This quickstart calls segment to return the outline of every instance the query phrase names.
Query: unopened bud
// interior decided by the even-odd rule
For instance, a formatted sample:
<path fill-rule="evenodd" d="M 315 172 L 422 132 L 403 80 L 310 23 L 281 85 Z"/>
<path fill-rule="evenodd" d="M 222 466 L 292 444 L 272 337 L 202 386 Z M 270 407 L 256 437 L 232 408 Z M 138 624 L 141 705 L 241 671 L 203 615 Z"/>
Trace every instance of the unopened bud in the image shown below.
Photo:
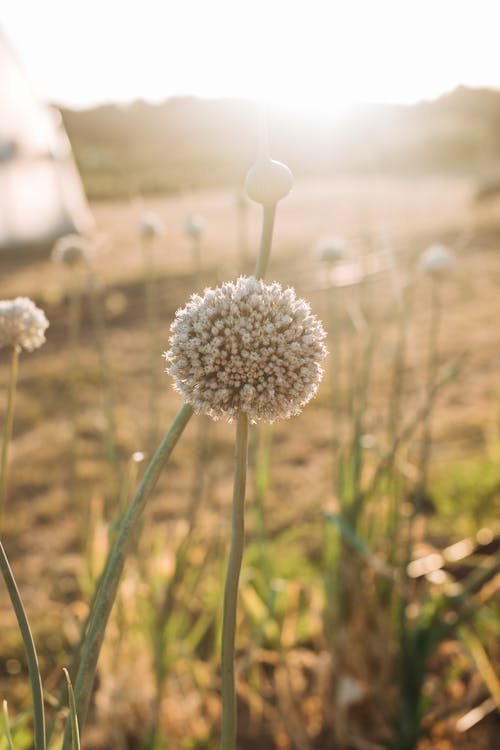
<path fill-rule="evenodd" d="M 245 189 L 249 197 L 253 200 L 265 206 L 275 205 L 278 201 L 286 196 L 291 190 L 293 183 L 293 176 L 290 170 L 287 166 L 280 162 L 265 157 L 258 160 L 248 171 L 245 181 Z"/>

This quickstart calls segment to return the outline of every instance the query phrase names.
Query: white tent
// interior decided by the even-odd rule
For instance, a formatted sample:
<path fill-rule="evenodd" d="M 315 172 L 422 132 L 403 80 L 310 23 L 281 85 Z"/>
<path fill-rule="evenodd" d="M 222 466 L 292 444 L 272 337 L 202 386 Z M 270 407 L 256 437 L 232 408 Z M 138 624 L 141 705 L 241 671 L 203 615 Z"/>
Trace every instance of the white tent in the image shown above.
<path fill-rule="evenodd" d="M 50 244 L 58 237 L 69 232 L 85 232 L 92 226 L 93 222 L 71 152 L 70 144 L 62 124 L 60 113 L 39 101 L 7 41 L 0 30 L 0 251 L 23 246 L 41 246 Z"/>

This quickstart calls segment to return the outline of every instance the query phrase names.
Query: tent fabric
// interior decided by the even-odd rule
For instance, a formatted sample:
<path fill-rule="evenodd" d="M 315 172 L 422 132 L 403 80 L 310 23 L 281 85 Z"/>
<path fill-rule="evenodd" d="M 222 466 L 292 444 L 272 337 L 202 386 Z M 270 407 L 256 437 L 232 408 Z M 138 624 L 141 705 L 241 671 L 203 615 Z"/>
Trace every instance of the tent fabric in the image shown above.
<path fill-rule="evenodd" d="M 92 227 L 93 220 L 72 155 L 69 141 L 63 127 L 60 113 L 38 100 L 14 53 L 0 30 L 0 251 L 25 246 L 49 245 L 58 237 L 70 232 L 84 233 Z"/>

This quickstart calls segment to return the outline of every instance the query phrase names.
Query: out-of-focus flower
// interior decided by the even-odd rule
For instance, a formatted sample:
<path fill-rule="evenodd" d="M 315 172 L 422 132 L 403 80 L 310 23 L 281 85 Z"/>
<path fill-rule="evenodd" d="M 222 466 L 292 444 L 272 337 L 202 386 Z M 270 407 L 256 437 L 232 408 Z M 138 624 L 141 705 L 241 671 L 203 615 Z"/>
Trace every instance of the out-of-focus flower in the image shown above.
<path fill-rule="evenodd" d="M 442 279 L 449 275 L 456 263 L 456 255 L 448 248 L 441 244 L 436 243 L 429 246 L 421 255 L 419 266 L 423 272 L 436 279 Z"/>
<path fill-rule="evenodd" d="M 186 219 L 183 226 L 183 230 L 185 234 L 193 239 L 199 239 L 203 234 L 205 230 L 205 223 L 202 217 L 194 215 L 189 215 Z"/>
<path fill-rule="evenodd" d="M 348 259 L 350 252 L 347 242 L 343 237 L 337 236 L 333 236 L 331 237 L 322 237 L 316 244 L 314 250 L 316 258 L 320 261 L 329 264 L 333 264 Z"/>
<path fill-rule="evenodd" d="M 33 303 L 29 298 L 19 297 L 13 300 L 0 300 L 0 348 L 10 346 L 31 351 L 41 346 L 45 341 L 44 333 L 49 324 L 44 312 Z"/>
<path fill-rule="evenodd" d="M 165 227 L 160 217 L 153 212 L 146 212 L 139 218 L 138 226 L 139 234 L 143 237 L 155 237 L 164 233 Z"/>
<path fill-rule="evenodd" d="M 293 182 L 293 176 L 289 168 L 284 164 L 266 157 L 261 157 L 248 171 L 245 181 L 245 189 L 248 196 L 253 200 L 265 206 L 272 206 L 287 195 L 292 188 Z"/>
<path fill-rule="evenodd" d="M 75 267 L 79 265 L 84 265 L 89 263 L 93 254 L 93 248 L 90 242 L 85 238 L 76 234 L 69 234 L 58 239 L 54 245 L 51 256 L 53 261 L 71 267 Z"/>
<path fill-rule="evenodd" d="M 268 422 L 298 414 L 315 393 L 323 373 L 321 363 L 327 353 L 323 341 L 326 335 L 321 323 L 311 312 L 309 305 L 290 288 L 283 290 L 278 283 L 267 284 L 254 278 L 240 277 L 235 283 L 229 282 L 215 289 L 207 289 L 203 296 L 193 295 L 187 305 L 178 311 L 171 327 L 170 348 L 164 355 L 169 365 L 166 370 L 174 380 L 174 387 L 195 410 L 216 419 L 224 415 L 231 419 L 244 411 L 252 421 L 264 420 Z"/>

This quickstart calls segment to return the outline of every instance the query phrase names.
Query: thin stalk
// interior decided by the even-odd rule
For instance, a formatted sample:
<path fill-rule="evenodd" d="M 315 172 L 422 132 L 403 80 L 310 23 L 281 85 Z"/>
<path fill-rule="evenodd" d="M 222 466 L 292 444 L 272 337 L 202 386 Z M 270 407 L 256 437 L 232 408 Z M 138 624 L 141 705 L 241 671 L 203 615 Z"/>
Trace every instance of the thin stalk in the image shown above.
<path fill-rule="evenodd" d="M 276 209 L 276 204 L 263 206 L 263 218 L 261 238 L 258 257 L 256 263 L 254 274 L 256 279 L 262 279 L 265 275 L 269 259 L 271 249 Z"/>
<path fill-rule="evenodd" d="M 90 270 L 89 275 L 90 303 L 94 329 L 96 347 L 104 392 L 104 411 L 106 419 L 105 445 L 107 457 L 112 469 L 115 483 L 119 485 L 119 473 L 116 437 L 116 430 L 114 400 L 112 390 L 112 378 L 107 353 L 105 337 L 105 318 L 102 297 L 98 281 Z"/>
<path fill-rule="evenodd" d="M 82 650 L 82 655 L 74 690 L 80 728 L 85 723 L 99 655 L 104 638 L 106 628 L 116 596 L 126 558 L 133 545 L 140 527 L 140 520 L 147 501 L 158 481 L 161 471 L 166 463 L 193 413 L 192 407 L 188 404 L 184 404 L 158 448 L 149 465 L 121 524 L 119 533 L 105 567 L 93 610 L 90 616 L 88 631 Z M 67 750 L 70 736 L 67 727 L 62 750 Z"/>
<path fill-rule="evenodd" d="M 244 273 L 247 266 L 247 253 L 248 245 L 247 232 L 247 216 L 248 208 L 245 196 L 242 192 L 238 197 L 237 202 L 237 220 L 238 242 L 240 265 L 241 273 Z"/>
<path fill-rule="evenodd" d="M 392 383 L 390 394 L 387 425 L 388 441 L 391 446 L 396 438 L 401 418 L 401 405 L 404 386 L 404 381 L 408 339 L 408 331 L 410 315 L 410 306 L 409 291 L 406 290 L 401 293 L 397 319 L 398 325 L 396 345 L 393 362 Z"/>
<path fill-rule="evenodd" d="M 196 288 L 200 285 L 201 275 L 201 245 L 199 237 L 192 237 L 191 247 L 192 265 L 193 281 Z"/>
<path fill-rule="evenodd" d="M 236 438 L 232 511 L 232 537 L 225 584 L 223 614 L 221 661 L 222 724 L 220 750 L 236 750 L 237 715 L 234 666 L 238 585 L 244 546 L 244 509 L 248 448 L 248 416 L 241 412 L 238 418 Z"/>
<path fill-rule="evenodd" d="M 19 350 L 16 346 L 11 346 L 11 352 L 10 371 L 7 398 L 7 405 L 5 421 L 3 433 L 1 457 L 0 460 L 0 533 L 3 527 L 3 517 L 5 504 L 7 485 L 7 476 L 8 450 L 12 432 L 16 388 Z"/>
<path fill-rule="evenodd" d="M 155 249 L 155 237 L 145 237 L 142 241 L 142 250 L 144 265 L 145 298 L 149 348 L 150 368 L 150 384 L 148 412 L 149 416 L 149 422 L 148 449 L 150 450 L 156 443 L 158 431 L 158 396 L 160 388 L 160 371 L 157 365 L 160 348 L 158 341 L 159 320 L 158 301 L 158 292 L 155 273 L 154 253 Z"/>
<path fill-rule="evenodd" d="M 426 390 L 426 395 L 429 405 L 429 409 L 422 428 L 422 436 L 420 456 L 419 477 L 415 497 L 415 512 L 419 512 L 422 506 L 428 483 L 428 470 L 430 457 L 432 437 L 432 414 L 434 407 L 433 386 L 435 382 L 438 365 L 438 342 L 442 309 L 439 282 L 433 279 L 431 290 L 431 313 L 429 323 L 429 347 L 427 367 Z"/>
<path fill-rule="evenodd" d="M 45 724 L 42 685 L 37 655 L 30 627 L 18 588 L 6 554 L 3 546 L 0 540 L 0 569 L 6 585 L 19 627 L 26 655 L 32 695 L 34 724 L 34 750 L 45 750 L 46 745 L 45 736 Z"/>
<path fill-rule="evenodd" d="M 76 498 L 77 486 L 77 456 L 78 434 L 78 382 L 80 375 L 80 363 L 79 350 L 82 308 L 82 294 L 79 286 L 76 282 L 70 292 L 68 316 L 68 345 L 69 367 L 69 414 L 71 426 L 71 435 L 69 469 L 70 495 L 73 502 Z"/>

